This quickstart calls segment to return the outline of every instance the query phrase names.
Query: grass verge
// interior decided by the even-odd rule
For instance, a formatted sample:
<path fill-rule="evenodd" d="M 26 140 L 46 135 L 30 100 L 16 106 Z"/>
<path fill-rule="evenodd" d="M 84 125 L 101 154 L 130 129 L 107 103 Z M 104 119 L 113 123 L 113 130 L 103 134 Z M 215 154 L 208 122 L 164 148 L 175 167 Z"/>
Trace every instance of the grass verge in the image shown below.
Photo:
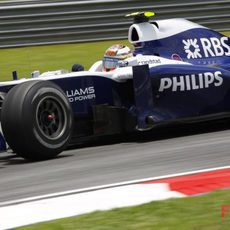
<path fill-rule="evenodd" d="M 119 209 L 115 209 L 110 211 L 99 211 L 89 214 L 42 223 L 20 228 L 17 230 L 38 230 L 42 229 L 51 230 L 92 230 L 155 230 L 228 230 L 230 226 L 230 212 L 225 214 L 225 218 L 221 218 L 221 205 L 230 205 L 230 190 L 221 190 L 223 191 L 218 191 L 205 195 L 192 197 L 173 199 L 162 201 L 153 202 L 138 206 Z"/>
<path fill-rule="evenodd" d="M 57 45 L 24 47 L 18 48 L 14 48 L 0 49 L 0 81 L 12 79 L 12 71 L 17 70 L 19 78 L 25 77 L 29 77 L 31 72 L 35 70 L 40 70 L 40 72 L 50 71 L 60 69 L 64 69 L 71 70 L 73 64 L 78 63 L 82 64 L 86 70 L 95 62 L 102 59 L 103 56 L 106 49 L 110 46 L 117 43 L 128 44 L 128 41 L 120 40 L 113 41 L 93 42 L 84 43 L 68 44 Z"/>

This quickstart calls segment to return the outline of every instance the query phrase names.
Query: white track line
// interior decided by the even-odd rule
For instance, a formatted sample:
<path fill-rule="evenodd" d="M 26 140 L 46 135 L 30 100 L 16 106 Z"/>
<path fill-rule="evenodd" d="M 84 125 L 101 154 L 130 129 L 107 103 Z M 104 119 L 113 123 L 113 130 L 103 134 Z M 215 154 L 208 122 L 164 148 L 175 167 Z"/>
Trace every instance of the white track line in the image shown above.
<path fill-rule="evenodd" d="M 171 191 L 167 183 L 160 183 L 158 184 L 138 184 L 122 186 L 87 192 L 52 198 L 34 201 L 2 207 L 0 207 L 0 229 L 10 229 L 35 223 L 54 220 L 98 211 L 110 210 L 114 208 L 119 208 L 143 204 L 153 201 L 163 200 L 173 198 L 185 197 L 185 195 L 175 191 Z"/>
<path fill-rule="evenodd" d="M 164 183 L 144 184 L 143 182 L 188 175 L 218 170 L 229 169 L 229 165 L 224 167 L 219 167 L 193 171 L 143 179 L 123 182 L 119 183 L 93 187 L 87 188 L 85 189 L 73 190 L 60 193 L 56 193 L 40 196 L 6 202 L 1 203 L 0 212 L 0 230 L 10 229 L 35 223 L 53 220 L 73 216 L 89 213 L 94 211 L 105 210 L 143 204 L 148 202 L 173 198 L 184 197 L 185 195 L 176 191 L 171 191 L 168 183 Z"/>
<path fill-rule="evenodd" d="M 152 177 L 134 180 L 121 182 L 98 186 L 90 187 L 81 189 L 64 191 L 65 192 L 53 193 L 49 194 L 40 196 L 36 196 L 22 199 L 12 200 L 13 201 L 0 202 L 0 207 L 5 206 L 33 201 L 46 199 L 49 198 L 53 198 L 63 196 L 76 194 L 105 189 L 109 188 L 122 186 L 127 185 L 136 184 L 148 181 L 164 179 L 173 177 L 182 176 L 206 172 L 213 171 L 230 168 L 230 166 L 221 166 L 223 167 L 218 167 L 210 168 L 199 170 L 184 172 L 182 173 L 170 174 L 162 176 Z"/>

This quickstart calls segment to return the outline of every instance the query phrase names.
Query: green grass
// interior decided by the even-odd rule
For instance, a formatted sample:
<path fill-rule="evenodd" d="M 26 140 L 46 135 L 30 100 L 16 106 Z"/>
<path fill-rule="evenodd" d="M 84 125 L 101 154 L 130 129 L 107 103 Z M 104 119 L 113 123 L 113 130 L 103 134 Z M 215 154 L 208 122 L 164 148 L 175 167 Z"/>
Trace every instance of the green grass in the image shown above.
<path fill-rule="evenodd" d="M 223 34 L 229 37 L 230 37 L 230 32 L 226 31 L 227 32 L 222 32 Z"/>
<path fill-rule="evenodd" d="M 84 64 L 86 70 L 95 62 L 98 60 L 101 60 L 106 49 L 110 46 L 117 43 L 128 44 L 128 41 L 119 40 L 114 41 L 92 42 L 87 43 L 67 44 L 58 45 L 40 46 L 25 47 L 19 48 L 14 48 L 0 49 L 0 81 L 8 80 L 12 78 L 12 71 L 17 70 L 18 74 L 20 78 L 25 77 L 29 77 L 31 72 L 35 70 L 40 70 L 40 72 L 49 71 L 60 69 L 64 69 L 71 70 L 72 65 L 76 63 Z"/>
<path fill-rule="evenodd" d="M 195 197 L 181 198 L 155 202 L 138 206 L 119 209 L 115 209 L 110 211 L 99 211 L 89 214 L 42 223 L 20 228 L 17 230 L 38 230 L 42 229 L 47 230 L 127 230 L 202 230 L 230 230 L 230 213 L 226 213 L 225 218 L 221 219 L 221 205 L 230 205 L 230 190 L 223 190 L 200 196 Z"/>

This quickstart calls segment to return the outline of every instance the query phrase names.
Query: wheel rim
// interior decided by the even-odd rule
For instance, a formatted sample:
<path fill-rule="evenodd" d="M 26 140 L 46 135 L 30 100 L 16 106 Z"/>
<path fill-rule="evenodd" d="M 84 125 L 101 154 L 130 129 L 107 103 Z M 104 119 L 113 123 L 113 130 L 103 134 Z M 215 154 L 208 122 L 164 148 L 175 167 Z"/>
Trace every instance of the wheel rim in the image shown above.
<path fill-rule="evenodd" d="M 37 125 L 42 135 L 51 140 L 55 140 L 59 138 L 65 132 L 67 124 L 67 116 L 66 111 L 62 103 L 59 102 L 56 98 L 48 96 L 50 97 L 48 97 L 43 98 L 40 102 L 37 107 L 36 115 L 36 119 Z"/>

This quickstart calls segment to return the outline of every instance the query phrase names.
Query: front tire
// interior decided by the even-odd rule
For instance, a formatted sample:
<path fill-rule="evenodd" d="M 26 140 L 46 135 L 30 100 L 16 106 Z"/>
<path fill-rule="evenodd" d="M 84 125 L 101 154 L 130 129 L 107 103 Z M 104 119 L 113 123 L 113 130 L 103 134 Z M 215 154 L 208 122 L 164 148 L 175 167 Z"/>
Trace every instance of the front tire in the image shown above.
<path fill-rule="evenodd" d="M 49 81 L 28 81 L 12 88 L 7 95 L 3 103 L 1 117 L 2 127 L 4 136 L 7 142 L 14 152 L 26 159 L 35 160 L 43 160 L 53 158 L 63 151 L 71 138 L 72 124 L 73 120 L 72 109 L 66 96 L 62 90 L 55 84 Z"/>

